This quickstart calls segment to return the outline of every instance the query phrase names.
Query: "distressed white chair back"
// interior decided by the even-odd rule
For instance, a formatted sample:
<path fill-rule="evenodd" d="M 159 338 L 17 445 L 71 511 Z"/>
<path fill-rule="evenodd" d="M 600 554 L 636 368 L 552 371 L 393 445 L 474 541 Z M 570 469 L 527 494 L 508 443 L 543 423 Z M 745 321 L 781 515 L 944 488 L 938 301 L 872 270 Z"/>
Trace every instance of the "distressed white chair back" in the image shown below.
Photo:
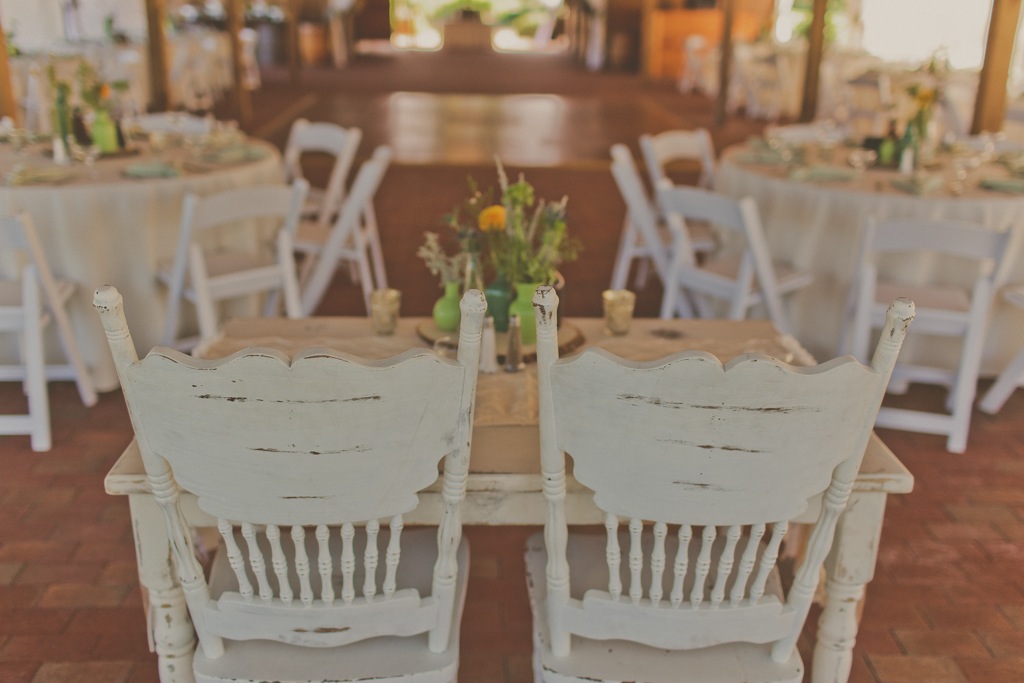
<path fill-rule="evenodd" d="M 199 361 L 170 349 L 158 348 L 138 360 L 116 288 L 97 289 L 95 303 L 108 337 L 150 485 L 166 519 L 178 574 L 205 659 L 221 658 L 227 640 L 272 640 L 299 646 L 336 647 L 384 635 L 408 636 L 427 633 L 430 652 L 444 652 L 454 637 L 450 627 L 461 604 L 456 600 L 457 552 L 462 534 L 458 509 L 465 492 L 482 321 L 486 303 L 476 289 L 463 296 L 458 361 L 444 359 L 429 350 L 410 351 L 385 361 L 369 361 L 320 349 L 309 349 L 292 358 L 271 349 L 247 349 L 219 361 Z M 229 585 L 208 585 L 193 551 L 191 536 L 178 504 L 181 489 L 196 494 L 200 510 L 216 518 L 231 571 Z M 439 461 L 444 463 L 443 507 L 431 557 L 403 557 L 403 515 L 418 506 L 417 492 L 437 480 Z M 433 567 L 432 581 L 426 593 L 402 584 L 409 561 Z"/>
<path fill-rule="evenodd" d="M 169 288 L 163 344 L 167 346 L 188 346 L 195 340 L 179 340 L 178 333 L 182 298 L 195 303 L 198 319 L 200 339 L 208 339 L 216 334 L 218 327 L 216 302 L 237 297 L 267 293 L 264 315 L 274 315 L 279 304 L 275 293 L 283 291 L 285 313 L 290 317 L 302 317 L 293 252 L 293 241 L 308 186 L 306 180 L 298 179 L 290 185 L 255 186 L 231 189 L 203 197 L 189 192 L 184 201 L 175 260 L 160 270 L 159 277 Z M 243 238 L 245 231 L 262 231 L 267 220 L 279 223 L 273 245 L 263 245 L 258 235 Z M 242 246 L 203 247 L 218 242 L 211 233 L 230 228 L 233 242 L 250 244 L 249 250 Z"/>
<path fill-rule="evenodd" d="M 362 130 L 356 127 L 346 128 L 330 122 L 312 122 L 303 118 L 295 121 L 291 127 L 283 158 L 286 179 L 288 183 L 297 178 L 305 178 L 301 160 L 304 154 L 317 153 L 330 155 L 334 160 L 325 188 L 311 188 L 305 209 L 306 216 L 325 226 L 332 222 L 344 201 L 347 181 L 362 137 Z"/>
<path fill-rule="evenodd" d="M 371 158 L 361 165 L 349 193 L 331 227 L 322 235 L 315 235 L 308 239 L 303 238 L 307 233 L 301 231 L 296 241 L 296 250 L 304 254 L 307 260 L 302 269 L 302 309 L 307 315 L 311 315 L 324 295 L 340 263 L 344 262 L 353 265 L 355 278 L 360 282 L 367 314 L 370 310 L 369 299 L 372 290 L 388 287 L 380 239 L 373 207 L 373 200 L 393 156 L 390 146 L 382 145 L 376 148 Z"/>
<path fill-rule="evenodd" d="M 739 200 L 698 188 L 674 185 L 664 179 L 658 186 L 658 194 L 674 239 L 669 279 L 672 285 L 666 286 L 661 309 L 662 317 L 671 317 L 680 306 L 680 298 L 693 293 L 698 313 L 703 317 L 711 317 L 718 313 L 705 302 L 705 297 L 722 300 L 728 304 L 727 318 L 743 320 L 753 306 L 763 303 L 771 320 L 781 332 L 790 333 L 790 326 L 782 302 L 782 295 L 799 289 L 811 283 L 811 274 L 794 269 L 784 262 L 775 262 L 771 257 L 754 200 L 748 197 Z M 691 221 L 702 221 L 733 235 L 733 242 L 742 246 L 740 254 L 699 262 L 687 236 L 686 224 Z"/>
<path fill-rule="evenodd" d="M 955 221 L 930 221 L 907 219 L 894 219 L 883 221 L 869 220 L 865 226 L 854 287 L 851 291 L 847 319 L 852 330 L 849 349 L 858 358 L 866 358 L 872 332 L 884 324 L 883 298 L 889 296 L 908 296 L 918 303 L 915 335 L 962 338 L 962 348 L 956 367 L 938 367 L 919 364 L 899 364 L 894 374 L 894 386 L 901 387 L 912 381 L 944 385 L 950 389 L 945 413 L 883 407 L 878 416 L 878 426 L 947 435 L 947 450 L 960 453 L 965 450 L 988 319 L 997 283 L 1001 281 L 1016 242 L 1014 231 L 997 232 L 979 225 Z M 893 271 L 893 256 L 909 264 L 925 262 L 933 264 L 934 276 L 921 276 L 912 265 L 901 266 L 906 272 Z M 958 266 L 952 270 L 936 267 L 935 258 L 957 259 Z"/>
<path fill-rule="evenodd" d="M 706 189 L 712 189 L 715 172 L 715 155 L 712 139 L 707 129 L 698 128 L 694 130 L 670 130 L 654 135 L 646 134 L 640 135 L 640 147 L 652 187 L 656 187 L 661 180 L 667 178 L 665 170 L 668 165 L 676 161 L 689 160 L 697 161 L 701 167 L 697 186 Z"/>
<path fill-rule="evenodd" d="M 70 379 L 75 381 L 83 404 L 90 406 L 97 402 L 97 395 L 90 375 L 75 339 L 68 315 L 67 304 L 76 289 L 73 282 L 56 279 L 48 262 L 31 218 L 24 214 L 0 217 L 0 254 L 13 269 L 11 279 L 0 280 L 0 329 L 9 343 L 16 334 L 17 339 L 13 346 L 20 348 L 21 358 L 19 363 L 0 365 L 0 381 L 18 381 L 23 383 L 28 400 L 28 413 L 0 415 L 0 434 L 30 434 L 32 450 L 48 451 L 52 445 L 50 426 L 47 381 L 51 379 Z M 66 362 L 60 364 L 46 363 L 43 333 L 50 322 L 54 323 Z"/>
<path fill-rule="evenodd" d="M 549 510 L 545 528 L 547 598 L 545 615 L 551 651 L 557 659 L 570 655 L 570 637 L 626 640 L 671 650 L 686 650 L 736 642 L 773 643 L 772 658 L 779 663 L 791 659 L 826 557 L 862 458 L 884 390 L 914 309 L 910 301 L 894 302 L 871 367 L 844 356 L 811 368 L 796 368 L 760 354 L 743 355 L 724 365 L 707 352 L 690 351 L 647 363 L 629 362 L 599 349 L 559 361 L 555 328 L 558 298 L 552 288 L 539 288 L 533 301 L 536 309 L 542 471 Z M 594 503 L 605 512 L 604 582 L 583 592 L 573 581 L 601 559 L 572 563 L 573 546 L 564 516 L 565 456 L 572 457 L 574 478 L 594 492 Z M 806 512 L 809 498 L 825 494 L 801 564 L 787 594 L 777 582 L 776 558 L 789 521 Z"/>

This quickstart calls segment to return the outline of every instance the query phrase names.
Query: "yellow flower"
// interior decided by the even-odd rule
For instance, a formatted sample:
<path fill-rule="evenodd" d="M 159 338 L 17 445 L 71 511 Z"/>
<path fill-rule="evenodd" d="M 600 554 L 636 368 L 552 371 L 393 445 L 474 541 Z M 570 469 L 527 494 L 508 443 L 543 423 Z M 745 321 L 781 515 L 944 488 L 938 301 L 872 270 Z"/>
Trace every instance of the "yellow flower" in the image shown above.
<path fill-rule="evenodd" d="M 480 230 L 485 232 L 505 230 L 506 225 L 506 209 L 500 205 L 492 205 L 482 210 L 478 217 L 478 225 Z"/>
<path fill-rule="evenodd" d="M 920 87 L 916 93 L 916 103 L 919 108 L 925 108 L 931 106 L 935 101 L 936 97 L 936 93 L 935 89 L 927 87 Z"/>
<path fill-rule="evenodd" d="M 111 87 L 105 83 L 100 86 L 99 91 L 99 96 L 100 100 L 108 99 L 111 95 Z"/>

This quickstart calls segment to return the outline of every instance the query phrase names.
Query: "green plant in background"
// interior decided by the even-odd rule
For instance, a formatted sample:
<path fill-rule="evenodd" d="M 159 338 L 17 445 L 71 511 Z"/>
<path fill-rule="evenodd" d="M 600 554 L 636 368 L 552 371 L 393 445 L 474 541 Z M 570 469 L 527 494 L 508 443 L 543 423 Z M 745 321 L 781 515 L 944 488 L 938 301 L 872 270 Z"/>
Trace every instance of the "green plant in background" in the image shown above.
<path fill-rule="evenodd" d="M 824 36 L 827 44 L 835 41 L 837 35 L 836 20 L 837 16 L 847 11 L 846 0 L 828 0 L 825 18 Z M 794 30 L 794 35 L 807 38 L 813 18 L 813 0 L 795 0 L 792 7 L 793 11 L 801 13 L 803 18 Z"/>

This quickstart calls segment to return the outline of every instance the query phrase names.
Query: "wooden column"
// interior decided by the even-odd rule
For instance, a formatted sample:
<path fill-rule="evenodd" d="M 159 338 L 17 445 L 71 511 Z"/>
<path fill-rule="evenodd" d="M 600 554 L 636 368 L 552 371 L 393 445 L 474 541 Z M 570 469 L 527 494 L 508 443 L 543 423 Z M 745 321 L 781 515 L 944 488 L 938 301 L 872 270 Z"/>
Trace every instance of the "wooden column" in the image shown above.
<path fill-rule="evenodd" d="M 992 11 L 983 65 L 980 75 L 971 133 L 978 134 L 984 131 L 996 132 L 1002 129 L 1006 110 L 1006 89 L 1017 26 L 1020 16 L 1022 0 L 993 0 Z"/>
<path fill-rule="evenodd" d="M 244 87 L 242 49 L 240 33 L 244 25 L 244 15 L 243 0 L 228 0 L 226 4 L 227 26 L 230 41 L 234 79 L 233 96 L 233 108 L 240 125 L 244 128 L 251 120 L 252 116 L 251 101 L 249 91 Z"/>
<path fill-rule="evenodd" d="M 726 108 L 731 74 L 732 52 L 732 32 L 734 12 L 734 0 L 720 0 L 719 4 L 723 15 L 723 25 L 720 48 L 719 87 L 717 96 L 714 106 L 712 125 L 716 128 L 724 124 L 726 116 Z"/>
<path fill-rule="evenodd" d="M 809 29 L 804 83 L 799 121 L 808 122 L 815 119 L 818 99 L 820 70 L 824 49 L 825 27 L 825 18 L 828 0 L 814 0 L 812 20 Z"/>
<path fill-rule="evenodd" d="M 284 4 L 285 16 L 285 36 L 286 58 L 290 79 L 293 84 L 298 84 L 301 79 L 301 66 L 299 50 L 299 37 L 298 6 L 301 0 L 290 0 Z"/>
<path fill-rule="evenodd" d="M 19 109 L 13 95 L 11 77 L 6 38 L 2 24 L 0 24 L 0 116 L 9 116 L 17 125 L 21 125 Z"/>
<path fill-rule="evenodd" d="M 148 36 L 148 71 L 150 86 L 150 92 L 149 111 L 165 111 L 169 109 L 170 105 L 167 50 L 166 37 L 164 32 L 165 0 L 146 0 L 146 13 Z"/>

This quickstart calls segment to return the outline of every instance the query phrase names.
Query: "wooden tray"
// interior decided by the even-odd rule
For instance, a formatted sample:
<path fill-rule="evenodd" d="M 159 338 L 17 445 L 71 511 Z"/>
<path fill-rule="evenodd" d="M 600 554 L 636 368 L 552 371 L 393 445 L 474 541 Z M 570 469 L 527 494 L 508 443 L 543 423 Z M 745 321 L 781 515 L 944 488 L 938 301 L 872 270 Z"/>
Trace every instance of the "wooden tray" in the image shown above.
<path fill-rule="evenodd" d="M 418 335 L 425 341 L 436 346 L 440 340 L 440 347 L 453 350 L 458 348 L 458 330 L 451 332 L 440 331 L 433 319 L 426 319 L 417 324 L 416 329 Z M 585 339 L 580 329 L 569 322 L 562 322 L 558 330 L 557 338 L 560 356 L 571 352 L 584 344 Z M 504 332 L 496 332 L 495 337 L 498 362 L 503 364 L 508 345 L 508 334 Z M 534 344 L 522 346 L 523 362 L 532 362 L 536 357 L 536 348 Z"/>

